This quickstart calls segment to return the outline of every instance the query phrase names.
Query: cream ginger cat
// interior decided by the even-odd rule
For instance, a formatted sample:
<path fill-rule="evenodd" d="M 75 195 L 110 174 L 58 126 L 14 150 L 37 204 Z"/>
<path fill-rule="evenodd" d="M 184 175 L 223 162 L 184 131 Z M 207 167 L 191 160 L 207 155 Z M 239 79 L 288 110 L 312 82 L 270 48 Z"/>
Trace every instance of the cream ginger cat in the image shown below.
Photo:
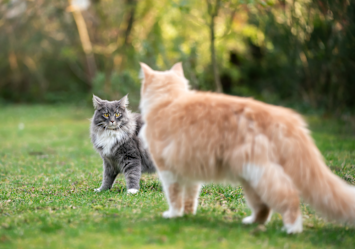
<path fill-rule="evenodd" d="M 159 174 L 169 205 L 169 210 L 163 213 L 163 217 L 170 218 L 181 216 L 185 213 L 195 213 L 201 182 L 220 182 L 241 183 L 249 206 L 252 210 L 252 215 L 243 219 L 243 223 L 266 223 L 270 217 L 272 210 L 281 214 L 287 233 L 297 233 L 302 231 L 302 217 L 300 207 L 300 197 L 328 217 L 353 224 L 355 223 L 355 187 L 348 184 L 330 171 L 310 135 L 306 124 L 300 115 L 289 109 L 267 104 L 248 98 L 237 97 L 214 93 L 189 91 L 188 81 L 184 77 L 181 63 L 175 64 L 170 71 L 158 72 L 141 63 L 143 74 L 140 106 L 145 123 L 140 134 L 151 154 Z"/>

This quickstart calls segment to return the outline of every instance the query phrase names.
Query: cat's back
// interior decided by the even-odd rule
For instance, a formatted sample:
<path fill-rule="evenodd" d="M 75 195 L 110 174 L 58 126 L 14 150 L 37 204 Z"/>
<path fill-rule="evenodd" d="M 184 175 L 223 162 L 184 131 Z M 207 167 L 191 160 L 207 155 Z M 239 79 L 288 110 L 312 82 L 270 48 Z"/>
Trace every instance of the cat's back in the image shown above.
<path fill-rule="evenodd" d="M 256 137 L 266 145 L 275 142 L 275 138 L 282 140 L 293 135 L 294 131 L 305 126 L 302 118 L 296 113 L 289 109 L 267 104 L 248 98 L 230 96 L 222 94 L 192 92 L 171 101 L 158 105 L 147 114 L 147 127 L 145 131 L 150 150 L 163 159 L 167 164 L 175 165 L 193 176 L 196 172 L 185 167 L 184 165 L 211 165 L 219 160 L 228 160 L 235 157 L 236 153 L 244 153 L 249 156 Z M 212 172 L 206 171 L 209 175 L 218 177 L 218 168 L 211 168 Z"/>
<path fill-rule="evenodd" d="M 276 125 L 277 126 L 282 125 L 290 129 L 307 126 L 299 114 L 290 109 L 278 106 L 267 104 L 250 98 L 231 96 L 223 94 L 200 92 L 191 92 L 168 103 L 163 103 L 150 113 L 149 120 L 162 129 L 168 129 L 170 132 L 175 131 L 190 130 L 195 126 L 201 126 L 197 129 L 202 131 L 209 126 L 211 129 L 227 131 L 234 130 L 241 120 L 245 121 L 262 131 L 269 129 Z"/>
<path fill-rule="evenodd" d="M 305 138 L 308 131 L 305 127 L 305 123 L 300 115 L 287 108 L 280 107 L 267 104 L 248 98 L 230 96 L 222 94 L 192 92 L 169 103 L 165 103 L 150 113 L 147 118 L 148 125 L 145 131 L 145 135 L 151 143 L 149 144 L 149 148 L 160 154 L 165 158 L 176 161 L 197 158 L 207 158 L 212 154 L 217 155 L 222 158 L 223 153 L 234 153 L 235 148 L 252 145 L 255 136 L 262 136 L 266 144 L 275 143 L 276 148 L 280 148 L 284 142 L 297 139 L 301 136 Z"/>

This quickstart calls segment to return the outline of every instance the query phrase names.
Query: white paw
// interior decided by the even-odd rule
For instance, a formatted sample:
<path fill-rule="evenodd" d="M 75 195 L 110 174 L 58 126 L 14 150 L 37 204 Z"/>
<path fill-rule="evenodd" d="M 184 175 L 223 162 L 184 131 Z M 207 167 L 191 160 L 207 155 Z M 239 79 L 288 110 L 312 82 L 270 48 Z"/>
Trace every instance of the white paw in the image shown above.
<path fill-rule="evenodd" d="M 162 217 L 165 218 L 171 218 L 170 211 L 169 210 L 164 212 L 163 211 Z"/>
<path fill-rule="evenodd" d="M 284 230 L 289 234 L 301 233 L 303 229 L 302 222 L 302 216 L 300 215 L 294 223 L 295 224 L 285 224 L 283 228 L 283 230 Z"/>
<path fill-rule="evenodd" d="M 162 217 L 165 218 L 170 218 L 181 217 L 182 215 L 182 213 L 180 214 L 176 212 L 173 212 L 169 210 L 164 212 L 163 213 Z"/>
<path fill-rule="evenodd" d="M 244 218 L 243 217 L 242 223 L 245 224 L 250 224 L 254 223 L 254 216 L 249 216 Z"/>
<path fill-rule="evenodd" d="M 128 189 L 127 193 L 130 194 L 135 194 L 140 190 L 136 189 Z"/>
<path fill-rule="evenodd" d="M 93 192 L 99 192 L 103 191 L 99 188 L 97 188 L 93 190 L 95 191 Z"/>

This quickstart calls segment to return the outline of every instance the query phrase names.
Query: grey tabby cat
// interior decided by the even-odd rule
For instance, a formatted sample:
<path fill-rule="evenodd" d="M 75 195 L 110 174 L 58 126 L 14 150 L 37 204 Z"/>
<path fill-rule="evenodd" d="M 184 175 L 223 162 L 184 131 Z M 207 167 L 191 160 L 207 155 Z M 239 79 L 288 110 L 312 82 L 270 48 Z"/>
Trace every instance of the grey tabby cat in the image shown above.
<path fill-rule="evenodd" d="M 117 175 L 122 172 L 125 176 L 126 184 L 129 193 L 137 193 L 139 189 L 139 183 L 142 172 L 154 172 L 155 168 L 149 154 L 138 137 L 138 134 L 143 124 L 143 122 L 140 114 L 134 113 L 127 109 L 128 103 L 128 99 L 127 95 L 118 101 L 112 101 L 102 100 L 94 94 L 93 99 L 93 103 L 95 110 L 92 120 L 91 127 L 91 137 L 94 147 L 100 154 L 103 160 L 103 178 L 101 187 L 94 190 L 97 192 L 110 189 L 112 186 Z"/>

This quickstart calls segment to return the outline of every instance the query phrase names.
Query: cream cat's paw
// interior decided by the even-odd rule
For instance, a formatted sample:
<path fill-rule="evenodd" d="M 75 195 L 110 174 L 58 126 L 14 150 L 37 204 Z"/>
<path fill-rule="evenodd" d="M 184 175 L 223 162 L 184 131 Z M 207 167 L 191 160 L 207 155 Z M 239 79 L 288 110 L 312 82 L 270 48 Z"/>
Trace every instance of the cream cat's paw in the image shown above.
<path fill-rule="evenodd" d="M 294 223 L 295 224 L 285 224 L 282 230 L 287 232 L 289 234 L 301 233 L 303 229 L 302 222 L 302 216 L 300 215 L 296 220 Z"/>
<path fill-rule="evenodd" d="M 130 194 L 135 194 L 140 190 L 136 189 L 128 189 L 127 193 Z"/>
<path fill-rule="evenodd" d="M 176 212 L 173 212 L 169 210 L 164 212 L 163 213 L 162 217 L 165 218 L 170 218 L 181 217 L 182 215 L 182 211 L 181 214 Z"/>
<path fill-rule="evenodd" d="M 243 217 L 242 223 L 245 224 L 250 224 L 254 223 L 255 219 L 254 220 L 254 216 L 249 216 L 244 218 Z"/>

